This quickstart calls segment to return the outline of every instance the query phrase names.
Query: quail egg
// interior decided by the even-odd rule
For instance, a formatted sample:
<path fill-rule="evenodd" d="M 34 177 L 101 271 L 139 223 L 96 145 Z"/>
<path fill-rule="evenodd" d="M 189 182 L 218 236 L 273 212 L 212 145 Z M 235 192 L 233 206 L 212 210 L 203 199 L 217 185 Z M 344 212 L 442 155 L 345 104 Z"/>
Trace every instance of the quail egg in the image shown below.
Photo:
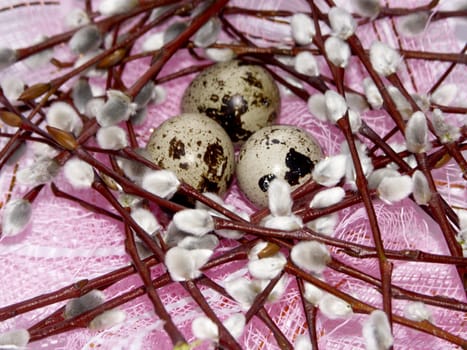
<path fill-rule="evenodd" d="M 241 190 L 251 202 L 260 207 L 265 207 L 268 203 L 267 191 L 270 183 L 274 178 L 285 179 L 291 186 L 292 190 L 307 181 L 310 177 L 315 163 L 323 157 L 320 145 L 308 132 L 298 127 L 286 125 L 276 125 L 263 128 L 252 135 L 243 145 L 239 153 L 236 172 L 239 186 Z"/>
<path fill-rule="evenodd" d="M 160 167 L 174 171 L 179 179 L 189 184 L 201 192 L 213 192 L 221 195 L 227 190 L 234 172 L 235 162 L 233 145 L 229 137 L 222 127 L 215 121 L 201 114 L 187 113 L 168 119 L 153 132 L 146 147 L 151 160 Z"/>
<path fill-rule="evenodd" d="M 215 120 L 226 130 L 234 143 L 245 141 L 252 133 L 274 122 L 280 110 L 280 97 L 279 90 L 274 80 L 268 72 L 262 67 L 236 60 L 218 63 L 204 70 L 194 79 L 185 91 L 181 104 L 182 112 L 202 113 Z"/>

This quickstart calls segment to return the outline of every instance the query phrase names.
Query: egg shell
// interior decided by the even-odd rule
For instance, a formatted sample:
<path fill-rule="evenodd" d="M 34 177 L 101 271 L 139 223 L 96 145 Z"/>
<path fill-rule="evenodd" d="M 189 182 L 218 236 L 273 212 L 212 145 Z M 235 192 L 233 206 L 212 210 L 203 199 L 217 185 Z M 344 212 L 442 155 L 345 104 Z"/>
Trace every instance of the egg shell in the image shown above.
<path fill-rule="evenodd" d="M 201 114 L 183 114 L 167 120 L 158 127 L 152 134 L 146 148 L 152 161 L 162 168 L 174 171 L 179 179 L 189 184 L 201 192 L 211 192 L 222 194 L 227 190 L 235 170 L 235 158 L 233 145 L 229 137 L 222 127 L 215 121 Z"/>
<path fill-rule="evenodd" d="M 215 120 L 226 130 L 234 143 L 245 141 L 252 133 L 264 127 L 272 124 L 276 119 L 280 110 L 280 96 L 278 87 L 271 75 L 262 67 L 245 63 L 237 60 L 218 63 L 202 71 L 191 83 L 185 91 L 181 104 L 182 112 L 189 112 L 202 113 Z"/>
<path fill-rule="evenodd" d="M 321 149 L 317 141 L 306 131 L 298 127 L 286 125 L 276 125 L 263 128 L 252 135 L 243 145 L 239 153 L 236 172 L 239 187 L 252 203 L 260 207 L 265 207 L 268 203 L 267 190 L 270 182 L 275 178 L 285 179 L 293 190 L 308 180 L 316 162 L 320 160 L 323 156 Z"/>

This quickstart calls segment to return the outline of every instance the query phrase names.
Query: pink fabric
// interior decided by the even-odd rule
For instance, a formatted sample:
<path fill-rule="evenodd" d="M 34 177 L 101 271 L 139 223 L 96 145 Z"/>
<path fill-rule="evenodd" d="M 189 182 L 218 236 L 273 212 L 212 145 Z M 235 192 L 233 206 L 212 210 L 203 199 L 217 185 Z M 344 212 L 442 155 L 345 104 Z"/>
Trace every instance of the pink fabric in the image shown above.
<path fill-rule="evenodd" d="M 95 277 L 128 264 L 129 260 L 124 251 L 122 226 L 109 219 L 91 213 L 71 202 L 54 197 L 49 189 L 45 189 L 35 201 L 32 223 L 29 230 L 18 237 L 0 240 L 0 307 L 59 288 L 81 279 Z M 29 345 L 29 349 L 170 349 L 170 342 L 146 297 L 141 297 L 121 307 L 127 314 L 127 320 L 122 324 L 101 332 L 81 330 L 51 337 Z M 386 247 L 394 249 L 418 249 L 435 253 L 448 253 L 438 225 L 408 199 L 394 206 L 375 201 L 375 207 Z M 66 0 L 59 6 L 33 6 L 0 13 L 0 30 L 1 46 L 25 47 L 39 33 L 50 35 L 63 31 L 62 16 L 72 7 L 82 5 L 83 1 Z M 393 283 L 401 287 L 432 295 L 442 295 L 464 300 L 462 286 L 453 266 L 395 261 Z M 343 137 L 337 128 L 311 117 L 304 102 L 295 97 L 284 94 L 279 123 L 297 125 L 307 129 L 319 140 L 326 154 L 338 154 Z M 331 321 L 322 316 L 317 319 L 320 349 L 364 349 L 360 325 L 367 316 L 355 315 L 351 319 Z M 286 294 L 279 302 L 266 307 L 278 325 L 292 343 L 298 334 L 306 333 L 304 316 L 295 282 L 291 277 Z M 441 21 L 432 24 L 424 34 L 415 38 L 402 38 L 403 48 L 458 53 L 460 46 L 448 21 Z M 179 101 L 184 90 L 193 76 L 163 84 L 169 96 L 162 105 L 151 107 L 149 120 L 137 129 L 140 145 L 144 145 L 154 127 L 166 119 L 179 113 Z M 191 321 L 201 313 L 182 289 L 172 285 L 160 290 L 160 296 L 177 324 L 191 340 Z M 358 243 L 373 244 L 364 208 L 359 206 L 341 211 L 335 237 Z M 402 65 L 401 77 L 411 92 L 425 93 L 447 67 L 446 63 L 410 60 L 408 64 L 416 82 L 416 88 L 410 82 L 406 65 Z M 435 173 L 440 191 L 449 204 L 465 206 L 466 191 L 455 186 L 463 183 L 457 165 L 451 163 Z M 455 349 L 452 345 L 437 338 L 394 325 L 395 348 L 426 349 Z M 381 295 L 364 283 L 327 269 L 324 276 L 330 284 L 338 284 L 342 290 L 376 306 L 381 306 Z M 278 349 L 271 333 L 255 319 L 247 327 L 241 340 L 245 349 Z M 271 22 L 236 16 L 234 22 L 243 29 L 257 35 L 279 39 L 288 32 L 285 25 L 273 26 Z M 435 324 L 460 336 L 467 337 L 463 313 L 431 307 Z M 52 66 L 34 72 L 21 63 L 0 72 L 0 79 L 7 74 L 21 75 L 29 85 L 63 74 Z M 0 332 L 14 328 L 27 327 L 54 311 L 59 305 L 53 305 L 0 323 Z M 235 303 L 209 290 L 204 290 L 206 297 L 221 319 L 240 309 Z M 375 259 L 357 260 L 333 250 L 334 256 L 373 275 L 378 275 L 378 265 Z M 459 104 L 466 99 L 465 83 L 467 76 L 465 66 L 458 65 L 446 82 L 457 83 L 460 91 L 454 104 Z M 363 118 L 380 134 L 392 126 L 384 111 L 366 113 Z M 256 6 L 269 9 L 280 8 L 308 10 L 304 1 L 260 1 Z M 238 275 L 246 272 L 245 264 L 236 264 L 209 272 L 211 277 L 222 285 L 225 278 L 234 272 Z M 104 291 L 107 297 L 112 297 L 142 284 L 134 275 Z M 361 65 L 353 62 L 347 76 L 347 84 L 362 91 L 361 80 L 367 75 Z M 63 189 L 109 208 L 93 191 L 73 191 L 60 174 L 55 182 Z M 188 55 L 180 53 L 171 60 L 161 75 L 192 65 L 193 61 Z M 234 183 L 225 201 L 251 213 L 252 209 L 244 199 Z M 15 168 L 11 165 L 0 173 L 0 200 L 5 201 Z M 378 26 L 380 34 L 391 46 L 398 46 L 389 20 L 382 20 Z M 138 61 L 129 65 L 125 81 L 130 84 L 147 67 Z M 370 24 L 357 31 L 366 48 L 377 37 Z M 17 185 L 12 192 L 13 199 L 25 193 L 27 189 Z M 395 301 L 393 305 L 396 313 L 401 315 L 405 301 Z M 60 59 L 70 57 L 64 48 L 55 50 Z M 32 160 L 27 156 L 19 162 L 20 169 Z M 249 1 L 235 1 L 239 6 L 252 6 Z M 406 1 L 390 1 L 395 6 L 406 6 Z M 1 1 L 1 8 L 20 1 Z"/>

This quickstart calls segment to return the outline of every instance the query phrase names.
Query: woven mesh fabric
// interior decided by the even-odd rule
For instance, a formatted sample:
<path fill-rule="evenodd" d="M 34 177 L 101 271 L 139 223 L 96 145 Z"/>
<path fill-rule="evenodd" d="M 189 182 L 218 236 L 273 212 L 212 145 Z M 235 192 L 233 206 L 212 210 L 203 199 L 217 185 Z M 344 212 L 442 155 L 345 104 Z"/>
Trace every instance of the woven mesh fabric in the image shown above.
<path fill-rule="evenodd" d="M 35 201 L 32 222 L 27 231 L 13 238 L 5 238 L 0 241 L 0 307 L 60 288 L 81 279 L 95 277 L 129 264 L 123 246 L 124 232 L 121 224 L 89 212 L 74 203 L 55 197 L 47 187 Z M 162 328 L 163 324 L 154 314 L 150 303 L 144 295 L 121 307 L 128 316 L 124 323 L 104 331 L 94 332 L 84 329 L 58 335 L 30 344 L 29 349 L 170 349 L 172 344 Z M 375 200 L 375 207 L 386 249 L 418 249 L 435 253 L 448 252 L 437 224 L 408 199 L 390 206 Z M 23 47 L 31 43 L 38 34 L 52 35 L 63 31 L 62 18 L 71 7 L 84 5 L 83 1 L 64 0 L 57 6 L 28 6 L 0 13 L 0 35 L 2 46 Z M 452 266 L 396 261 L 392 278 L 395 285 L 422 293 L 463 299 L 463 289 L 455 270 Z M 279 123 L 297 125 L 306 129 L 319 140 L 326 155 L 338 154 L 343 137 L 338 129 L 311 116 L 302 100 L 282 91 L 283 102 Z M 366 315 L 355 315 L 347 320 L 329 320 L 322 316 L 318 317 L 317 328 L 320 349 L 364 349 L 360 324 L 366 319 Z M 296 282 L 290 277 L 285 295 L 279 302 L 265 306 L 273 319 L 292 343 L 298 334 L 307 332 Z M 453 22 L 439 21 L 431 25 L 426 32 L 415 38 L 400 38 L 403 48 L 441 52 L 459 51 L 461 47 L 453 32 Z M 193 75 L 164 84 L 169 96 L 163 104 L 150 108 L 149 119 L 136 129 L 140 144 L 144 145 L 153 129 L 164 120 L 179 113 L 179 101 L 184 90 Z M 158 290 L 163 302 L 188 339 L 192 339 L 191 321 L 202 313 L 181 287 L 172 285 Z M 401 77 L 410 92 L 425 93 L 447 67 L 447 63 L 410 60 L 400 68 Z M 334 236 L 356 243 L 372 245 L 371 233 L 363 206 L 356 206 L 341 211 Z M 465 206 L 466 191 L 457 165 L 451 163 L 434 173 L 440 192 L 449 204 Z M 381 295 L 366 284 L 328 269 L 325 273 L 326 281 L 377 307 L 381 306 Z M 395 344 L 408 349 L 455 349 L 451 345 L 437 338 L 394 325 Z M 258 36 L 279 40 L 288 36 L 287 26 L 235 15 L 233 22 L 245 31 Z M 271 332 L 254 318 L 247 326 L 241 341 L 245 349 L 278 349 Z M 32 163 L 31 149 L 17 164 L 4 168 L 0 175 L 0 201 L 4 202 L 10 197 L 17 198 L 29 189 L 19 185 L 12 186 L 15 171 Z M 435 324 L 460 336 L 467 337 L 464 314 L 430 306 Z M 51 66 L 35 71 L 20 63 L 0 73 L 0 79 L 9 74 L 21 76 L 28 84 L 45 81 L 64 73 Z M 398 43 L 390 20 L 381 20 L 375 28 L 369 25 L 359 29 L 358 34 L 366 48 L 378 36 L 396 48 Z M 56 310 L 57 304 L 0 323 L 0 332 L 13 328 L 27 327 Z M 233 312 L 241 311 L 240 307 L 230 300 L 206 289 L 203 293 L 222 321 Z M 269 9 L 308 10 L 305 1 L 264 1 L 252 2 L 237 0 L 237 5 Z M 222 285 L 226 278 L 247 274 L 245 263 L 237 263 L 211 271 L 209 276 Z M 378 276 L 378 262 L 374 259 L 355 259 L 333 250 L 334 256 L 374 276 Z M 465 66 L 459 64 L 446 80 L 461 87 L 454 104 L 459 105 L 467 98 L 465 84 L 467 73 Z M 93 191 L 74 191 L 59 173 L 55 182 L 61 189 L 111 210 L 109 206 Z M 384 111 L 363 114 L 366 122 L 380 135 L 392 127 Z M 106 297 L 112 297 L 142 284 L 138 277 L 132 276 L 105 290 Z M 362 66 L 353 62 L 345 81 L 355 89 L 362 91 L 361 81 L 366 75 Z M 193 59 L 185 53 L 177 53 L 160 75 L 193 65 Z M 234 183 L 226 198 L 228 202 L 251 213 L 253 209 L 245 200 Z M 129 65 L 124 80 L 129 85 L 147 66 L 135 62 Z M 55 56 L 65 60 L 70 57 L 66 49 L 56 48 Z M 406 301 L 394 301 L 394 312 L 401 314 Z M 407 1 L 390 1 L 392 6 L 407 6 Z M 20 2 L 2 0 L 0 8 Z M 94 79 L 96 84 L 103 84 L 104 80 Z M 410 1 L 415 6 L 425 1 Z M 344 6 L 350 2 L 340 1 Z"/>

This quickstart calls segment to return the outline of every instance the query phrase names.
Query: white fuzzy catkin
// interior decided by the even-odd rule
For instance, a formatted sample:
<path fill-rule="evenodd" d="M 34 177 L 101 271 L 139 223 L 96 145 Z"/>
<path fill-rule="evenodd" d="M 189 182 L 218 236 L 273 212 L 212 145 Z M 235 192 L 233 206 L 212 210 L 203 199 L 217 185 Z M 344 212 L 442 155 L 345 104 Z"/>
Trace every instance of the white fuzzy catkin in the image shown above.
<path fill-rule="evenodd" d="M 444 115 L 442 111 L 438 109 L 435 109 L 432 114 L 432 122 L 435 133 L 441 142 L 444 144 L 457 141 L 460 138 L 461 134 L 460 128 L 447 122 Z"/>
<path fill-rule="evenodd" d="M 347 104 L 343 96 L 336 92 L 332 90 L 327 90 L 325 94 L 326 116 L 330 122 L 335 123 L 344 116 L 348 108 Z"/>
<path fill-rule="evenodd" d="M 384 178 L 389 177 L 395 177 L 400 176 L 400 173 L 395 169 L 388 167 L 384 167 L 386 168 L 381 168 L 376 170 L 372 172 L 368 178 L 368 187 L 371 189 L 376 189 Z"/>
<path fill-rule="evenodd" d="M 131 212 L 131 216 L 136 223 L 147 233 L 151 235 L 157 232 L 161 227 L 159 223 L 153 213 L 147 209 L 141 208 L 134 208 Z"/>
<path fill-rule="evenodd" d="M 94 51 L 99 47 L 102 41 L 102 35 L 98 27 L 94 25 L 89 25 L 80 29 L 74 33 L 70 40 L 69 45 L 72 52 L 76 54 L 83 54 Z"/>
<path fill-rule="evenodd" d="M 119 324 L 123 323 L 126 318 L 126 314 L 123 310 L 113 309 L 112 310 L 108 310 L 97 316 L 90 322 L 88 328 L 92 330 L 102 330 L 111 328 Z"/>
<path fill-rule="evenodd" d="M 66 304 L 64 313 L 65 319 L 69 319 L 77 316 L 92 309 L 97 307 L 106 301 L 105 295 L 102 291 L 94 289 L 83 295 L 77 298 L 70 299 Z"/>
<path fill-rule="evenodd" d="M 398 153 L 403 152 L 407 150 L 405 143 L 396 143 L 392 142 L 388 144 L 396 153 Z M 416 168 L 417 166 L 417 162 L 414 156 L 410 155 L 411 156 L 405 157 L 402 159 L 412 168 Z M 398 166 L 394 163 L 389 163 L 387 167 L 389 168 L 398 169 Z"/>
<path fill-rule="evenodd" d="M 218 194 L 211 192 L 205 192 L 204 191 L 203 196 L 208 198 L 214 202 L 222 206 L 226 205 L 225 204 L 224 201 Z M 195 208 L 198 209 L 202 209 L 210 211 L 214 215 L 219 215 L 219 213 L 213 210 L 207 205 L 199 201 L 195 201 Z"/>
<path fill-rule="evenodd" d="M 308 76 L 315 77 L 320 75 L 318 64 L 313 54 L 307 51 L 302 51 L 296 55 L 294 63 L 294 67 L 297 72 Z"/>
<path fill-rule="evenodd" d="M 193 236 L 178 229 L 174 223 L 173 221 L 174 220 L 170 221 L 165 232 L 162 232 L 164 241 L 166 243 L 167 247 L 174 247 L 178 245 L 184 238 L 189 237 L 194 237 L 199 238 L 195 236 Z M 181 246 L 181 247 L 186 249 L 190 249 L 192 248 L 188 248 Z"/>
<path fill-rule="evenodd" d="M 48 125 L 74 134 L 76 136 L 78 136 L 82 129 L 83 125 L 82 121 L 77 113 L 68 103 L 59 101 L 52 104 L 46 114 L 46 120 Z"/>
<path fill-rule="evenodd" d="M 300 45 L 307 45 L 311 43 L 314 35 L 315 35 L 315 29 L 313 21 L 307 14 L 301 13 L 297 13 L 292 16 L 290 24 L 291 26 L 291 30 L 292 36 L 295 42 Z"/>
<path fill-rule="evenodd" d="M 203 249 L 188 250 L 180 247 L 173 247 L 167 251 L 165 258 L 165 264 L 170 275 L 173 281 L 184 281 L 197 278 L 202 275 L 200 269 L 209 259 L 213 253 L 213 250 Z"/>
<path fill-rule="evenodd" d="M 30 221 L 32 213 L 32 207 L 30 202 L 24 199 L 16 199 L 8 202 L 5 206 L 3 210 L 2 221 L 2 231 L 0 237 L 5 236 L 14 236 L 22 232 L 26 227 Z"/>
<path fill-rule="evenodd" d="M 90 188 L 94 180 L 94 174 L 93 167 L 87 163 L 77 158 L 72 158 L 65 163 L 64 168 L 64 174 L 69 183 L 76 189 L 83 189 Z"/>
<path fill-rule="evenodd" d="M 125 13 L 131 10 L 138 5 L 138 0 L 104 0 L 100 2 L 98 9 L 100 13 L 104 16 L 111 16 L 117 14 Z"/>
<path fill-rule="evenodd" d="M 272 279 L 281 273 L 287 261 L 285 257 L 282 253 L 278 253 L 273 256 L 254 260 L 250 260 L 248 264 L 248 269 L 250 273 L 254 278 L 261 279 Z"/>
<path fill-rule="evenodd" d="M 381 7 L 380 0 L 353 0 L 354 5 L 356 8 L 356 12 L 365 17 L 374 18 L 379 14 Z"/>
<path fill-rule="evenodd" d="M 325 245 L 315 241 L 302 241 L 293 246 L 291 253 L 291 258 L 294 263 L 299 267 L 305 270 L 318 274 L 322 273 L 331 259 L 330 254 L 328 250 Z"/>
<path fill-rule="evenodd" d="M 307 223 L 306 226 L 310 229 L 314 231 L 328 236 L 332 236 L 334 232 L 334 230 L 337 224 L 339 217 L 337 213 L 333 213 L 328 215 L 322 216 L 318 218 Z"/>
<path fill-rule="evenodd" d="M 153 92 L 152 99 L 154 104 L 159 104 L 163 103 L 166 99 L 167 95 L 167 93 L 166 89 L 162 86 L 155 86 Z"/>
<path fill-rule="evenodd" d="M 348 38 L 353 35 L 357 27 L 357 23 L 350 13 L 346 10 L 340 7 L 332 7 L 328 13 L 328 18 L 332 29 L 335 35 L 344 40 Z"/>
<path fill-rule="evenodd" d="M 239 339 L 242 335 L 246 324 L 246 320 L 245 316 L 241 313 L 237 313 L 229 316 L 223 323 L 225 327 L 231 334 L 235 339 Z"/>
<path fill-rule="evenodd" d="M 97 49 L 97 50 L 89 52 L 83 55 L 81 55 L 77 58 L 73 67 L 77 68 L 87 63 L 94 58 L 103 52 L 101 49 Z M 106 71 L 95 68 L 95 64 L 88 68 L 82 73 L 82 76 L 89 77 L 104 77 L 106 73 Z"/>
<path fill-rule="evenodd" d="M 368 319 L 363 323 L 362 333 L 364 338 L 367 350 L 384 350 L 388 349 L 392 346 L 393 342 L 393 337 L 391 331 L 390 325 L 388 319 L 386 315 L 383 311 L 379 310 L 375 310 L 370 314 Z"/>
<path fill-rule="evenodd" d="M 76 28 L 90 23 L 90 21 L 89 17 L 85 11 L 79 8 L 72 8 L 66 15 L 64 21 L 65 25 L 70 29 Z"/>
<path fill-rule="evenodd" d="M 323 186 L 332 187 L 338 184 L 345 174 L 346 168 L 347 156 L 343 155 L 333 155 L 335 156 L 330 156 L 319 161 L 315 166 L 312 173 L 312 177 L 314 181 Z"/>
<path fill-rule="evenodd" d="M 277 216 L 269 215 L 261 221 L 261 225 L 265 227 L 280 230 L 286 231 L 290 231 L 300 229 L 303 225 L 302 219 L 299 216 L 295 215 L 281 216 Z"/>
<path fill-rule="evenodd" d="M 28 148 L 28 144 L 24 142 L 18 141 L 17 141 L 13 144 L 18 144 L 19 146 L 18 148 L 11 153 L 5 164 L 13 166 L 21 159 L 26 152 Z"/>
<path fill-rule="evenodd" d="M 367 176 L 373 171 L 372 159 L 368 156 L 367 151 L 366 145 L 358 141 L 355 141 L 355 145 L 357 149 L 358 157 L 363 170 L 364 175 Z M 348 159 L 346 163 L 346 182 L 352 186 L 352 188 L 355 188 L 356 174 L 354 165 L 347 142 L 344 142 L 341 147 L 341 154 L 347 155 Z"/>
<path fill-rule="evenodd" d="M 431 322 L 432 318 L 432 314 L 431 312 L 426 306 L 423 302 L 409 302 L 405 305 L 404 310 L 404 316 L 409 319 L 415 321 L 420 322 L 426 320 L 430 322 Z"/>
<path fill-rule="evenodd" d="M 316 93 L 310 96 L 307 102 L 307 106 L 310 113 L 316 118 L 321 121 L 327 121 L 326 110 L 326 101 L 324 94 Z"/>
<path fill-rule="evenodd" d="M 353 311 L 350 304 L 343 300 L 331 294 L 326 293 L 319 301 L 318 304 L 319 309 L 327 318 L 332 319 L 349 318 L 353 313 Z"/>
<path fill-rule="evenodd" d="M 270 281 L 268 280 L 248 280 L 244 278 L 238 278 L 226 281 L 225 286 L 226 291 L 239 303 L 244 310 L 248 310 L 251 306 L 256 296 L 266 288 Z M 288 283 L 288 277 L 285 275 L 280 278 L 276 285 L 267 297 L 267 302 L 274 302 L 280 300 L 286 290 Z"/>
<path fill-rule="evenodd" d="M 187 23 L 185 22 L 177 21 L 168 26 L 163 33 L 164 33 L 163 39 L 164 45 L 176 39 L 187 27 Z"/>
<path fill-rule="evenodd" d="M 216 62 L 226 62 L 231 60 L 235 57 L 235 53 L 232 49 L 228 48 L 206 48 L 205 53 L 206 57 Z"/>
<path fill-rule="evenodd" d="M 383 76 L 387 76 L 392 74 L 396 72 L 399 65 L 402 60 L 398 52 L 384 43 L 379 41 L 374 41 L 370 47 L 370 61 L 374 70 Z"/>
<path fill-rule="evenodd" d="M 215 341 L 219 338 L 219 333 L 218 326 L 209 318 L 205 316 L 201 316 L 194 319 L 191 326 L 192 332 L 194 336 L 198 339 L 203 340 L 208 340 Z"/>
<path fill-rule="evenodd" d="M 99 112 L 103 107 L 105 104 L 105 102 L 103 98 L 93 98 L 87 102 L 85 109 L 85 114 L 90 118 L 95 118 Z"/>
<path fill-rule="evenodd" d="M 451 104 L 452 102 L 456 97 L 458 90 L 457 85 L 455 84 L 443 84 L 435 90 L 431 96 L 430 100 L 434 103 L 447 106 Z"/>
<path fill-rule="evenodd" d="M 154 82 L 151 81 L 146 84 L 143 87 L 136 96 L 133 102 L 137 105 L 137 109 L 140 109 L 144 107 L 152 100 L 155 86 Z"/>
<path fill-rule="evenodd" d="M 347 42 L 337 37 L 330 36 L 325 42 L 325 52 L 327 57 L 335 66 L 343 68 L 347 67 L 351 54 L 350 48 Z"/>
<path fill-rule="evenodd" d="M 270 293 L 267 298 L 268 303 L 269 302 L 275 302 L 280 300 L 284 294 L 287 288 L 289 279 L 287 275 L 285 273 L 279 280 L 276 285 Z M 254 287 L 258 292 L 259 293 L 263 291 L 268 285 L 270 281 L 268 280 L 253 280 L 252 283 Z"/>
<path fill-rule="evenodd" d="M 189 250 L 202 249 L 214 250 L 219 244 L 219 240 L 216 235 L 212 234 L 207 234 L 201 237 L 193 236 L 187 236 L 179 241 L 176 246 Z"/>
<path fill-rule="evenodd" d="M 44 184 L 52 180 L 57 174 L 59 170 L 59 165 L 55 160 L 48 158 L 41 158 L 36 161 L 29 166 L 21 169 L 17 172 L 16 177 L 19 183 L 32 186 L 36 186 L 40 184 Z"/>
<path fill-rule="evenodd" d="M 401 175 L 403 176 L 388 177 L 384 177 L 381 181 L 377 188 L 378 197 L 388 203 L 392 203 L 397 202 L 403 199 L 408 197 L 412 192 L 413 186 L 411 177 L 407 175 Z"/>
<path fill-rule="evenodd" d="M 255 298 L 258 293 L 258 291 L 255 287 L 252 282 L 244 278 L 238 278 L 230 280 L 225 282 L 225 288 L 228 294 L 236 301 L 242 306 L 242 308 L 247 310 L 252 304 Z"/>
<path fill-rule="evenodd" d="M 260 257 L 257 255 L 261 252 L 267 247 L 269 243 L 265 241 L 260 241 L 251 248 L 248 253 L 248 258 L 250 261 L 253 260 L 258 260 Z"/>
<path fill-rule="evenodd" d="M 73 87 L 72 92 L 72 99 L 75 106 L 80 113 L 84 114 L 86 111 L 86 107 L 89 102 L 93 97 L 92 91 L 88 81 L 85 79 L 79 79 Z"/>
<path fill-rule="evenodd" d="M 353 134 L 355 134 L 359 132 L 360 128 L 362 125 L 362 121 L 360 113 L 354 110 L 350 109 L 348 111 L 348 117 L 351 130 Z"/>
<path fill-rule="evenodd" d="M 432 147 L 428 140 L 428 130 L 427 121 L 425 116 L 422 112 L 418 111 L 413 114 L 407 123 L 405 133 L 407 149 L 413 153 L 421 153 L 426 152 Z"/>
<path fill-rule="evenodd" d="M 293 204 L 291 196 L 291 189 L 289 185 L 286 181 L 277 178 L 272 180 L 268 188 L 268 194 L 269 208 L 273 216 L 287 216 L 291 214 L 292 206 Z"/>
<path fill-rule="evenodd" d="M 404 120 L 408 120 L 412 114 L 413 110 L 411 105 L 407 99 L 402 94 L 399 89 L 393 86 L 389 86 L 387 89 L 388 92 L 396 106 L 397 109 L 401 114 Z"/>
<path fill-rule="evenodd" d="M 459 219 L 459 224 L 458 239 L 464 246 L 467 242 L 467 211 L 462 209 L 454 209 L 454 210 L 457 215 Z"/>
<path fill-rule="evenodd" d="M 371 78 L 370 79 L 369 77 L 364 79 L 363 83 L 365 95 L 369 104 L 371 105 L 373 109 L 377 109 L 381 108 L 384 102 L 382 97 L 377 87 Z"/>
<path fill-rule="evenodd" d="M 125 175 L 133 181 L 139 184 L 144 176 L 150 169 L 143 164 L 139 161 L 120 157 L 117 158 L 117 163 L 122 170 Z M 133 151 L 144 158 L 148 159 L 149 156 L 147 150 L 142 148 L 138 148 Z"/>
<path fill-rule="evenodd" d="M 213 17 L 206 22 L 196 33 L 194 36 L 193 41 L 196 47 L 205 48 L 215 43 L 216 43 L 218 37 L 222 27 L 222 25 L 218 17 Z"/>
<path fill-rule="evenodd" d="M 242 231 L 234 230 L 215 230 L 216 234 L 222 237 L 230 239 L 238 239 L 244 236 L 246 234 Z M 234 207 L 230 205 L 226 204 L 225 207 L 238 215 L 242 218 L 247 221 L 251 221 L 249 215 L 245 212 L 241 211 Z"/>
<path fill-rule="evenodd" d="M 369 106 L 365 98 L 361 95 L 356 93 L 346 92 L 345 93 L 345 97 L 348 107 L 353 110 L 357 112 L 362 113 L 368 110 Z"/>
<path fill-rule="evenodd" d="M 110 126 L 108 127 L 103 127 L 99 129 L 96 135 L 97 142 L 101 148 L 111 150 L 119 150 L 128 146 L 127 134 L 126 134 L 125 130 L 117 126 Z"/>
<path fill-rule="evenodd" d="M 422 205 L 427 205 L 431 199 L 432 193 L 429 187 L 428 181 L 425 176 L 420 170 L 416 170 L 412 175 L 413 187 L 413 196 L 417 204 Z"/>
<path fill-rule="evenodd" d="M 33 157 L 37 160 L 42 159 L 51 159 L 58 155 L 59 151 L 45 143 L 44 143 L 35 142 L 31 144 L 31 149 L 33 153 Z"/>
<path fill-rule="evenodd" d="M 158 33 L 152 34 L 146 37 L 142 45 L 142 51 L 144 52 L 155 51 L 161 49 L 164 45 L 164 35 L 163 31 Z"/>
<path fill-rule="evenodd" d="M 304 298 L 310 303 L 316 306 L 320 303 L 318 302 L 327 294 L 323 290 L 308 282 L 304 282 Z"/>
<path fill-rule="evenodd" d="M 17 58 L 17 51 L 10 48 L 4 47 L 0 47 L 0 70 L 7 67 L 16 62 Z"/>
<path fill-rule="evenodd" d="M 214 231 L 214 221 L 212 217 L 208 211 L 203 209 L 187 209 L 177 212 L 173 217 L 173 221 L 176 227 L 180 230 L 191 234 L 197 236 L 202 236 L 209 232 Z"/>
<path fill-rule="evenodd" d="M 294 346 L 294 350 L 313 350 L 313 349 L 309 336 L 302 334 L 298 336 L 297 336 L 295 340 Z"/>
<path fill-rule="evenodd" d="M 142 187 L 149 192 L 163 198 L 169 199 L 175 194 L 178 189 L 180 182 L 177 177 L 172 171 L 166 170 L 155 170 L 146 172 L 142 180 Z"/>
<path fill-rule="evenodd" d="M 315 195 L 310 203 L 310 208 L 318 209 L 328 207 L 338 203 L 345 197 L 345 190 L 341 187 L 333 187 L 321 191 L 316 194 Z"/>
<path fill-rule="evenodd" d="M 424 112 L 428 111 L 429 110 L 431 105 L 429 96 L 425 94 L 418 94 L 414 93 L 410 95 L 419 108 Z"/>
<path fill-rule="evenodd" d="M 136 111 L 137 107 L 136 103 L 132 103 L 130 97 L 122 92 L 118 90 L 108 90 L 107 92 L 108 100 L 104 105 L 98 112 L 96 116 L 97 121 L 100 125 L 105 127 L 115 125 L 122 121 L 128 120 L 131 115 Z"/>
<path fill-rule="evenodd" d="M 16 329 L 14 330 L 8 331 L 0 334 L 0 348 L 5 350 L 10 349 L 25 349 L 29 342 L 30 336 L 29 332 L 25 329 Z"/>
<path fill-rule="evenodd" d="M 15 76 L 7 75 L 9 76 L 4 76 L 1 81 L 0 86 L 6 98 L 11 102 L 16 102 L 18 98 L 22 93 L 24 90 L 25 85 L 21 78 Z"/>
<path fill-rule="evenodd" d="M 422 11 L 414 13 L 404 16 L 403 16 L 398 19 L 397 28 L 399 29 L 400 33 L 408 37 L 415 36 L 422 33 L 425 29 L 427 25 L 428 21 L 430 17 L 430 13 L 426 11 Z"/>
<path fill-rule="evenodd" d="M 47 49 L 39 51 L 35 54 L 28 57 L 23 61 L 29 68 L 33 69 L 37 69 L 42 67 L 49 63 L 52 58 L 54 53 L 53 49 Z M 35 45 L 44 42 L 49 38 L 47 36 L 40 34 L 33 41 L 30 45 Z"/>

